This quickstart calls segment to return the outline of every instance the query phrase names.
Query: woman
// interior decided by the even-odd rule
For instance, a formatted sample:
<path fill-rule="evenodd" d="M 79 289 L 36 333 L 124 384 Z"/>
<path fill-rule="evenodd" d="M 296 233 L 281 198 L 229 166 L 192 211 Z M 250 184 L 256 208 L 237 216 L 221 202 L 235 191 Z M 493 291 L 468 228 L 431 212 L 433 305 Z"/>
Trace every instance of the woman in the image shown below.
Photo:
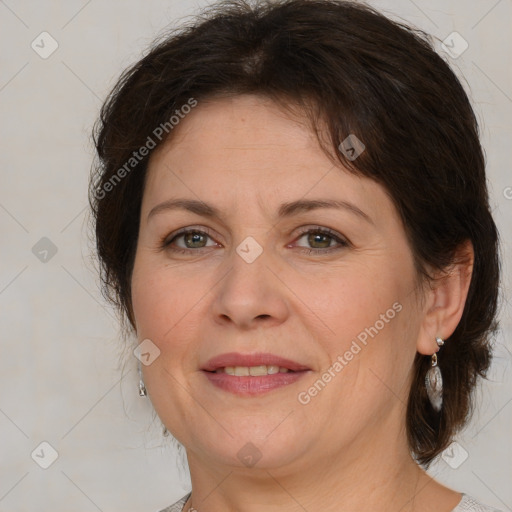
<path fill-rule="evenodd" d="M 496 228 L 489 210 L 484 164 L 475 117 L 463 88 L 444 60 L 436 54 L 423 34 L 393 22 L 369 8 L 351 2 L 292 0 L 251 5 L 241 2 L 222 3 L 181 32 L 165 38 L 122 77 L 103 107 L 95 135 L 99 161 L 90 186 L 104 289 L 125 315 L 139 342 L 134 352 L 141 363 L 140 395 L 148 395 L 167 430 L 186 448 L 193 492 L 165 511 L 292 511 L 485 511 L 492 510 L 432 479 L 424 470 L 467 421 L 477 377 L 484 376 L 490 362 L 490 340 L 495 324 L 499 269 Z"/>

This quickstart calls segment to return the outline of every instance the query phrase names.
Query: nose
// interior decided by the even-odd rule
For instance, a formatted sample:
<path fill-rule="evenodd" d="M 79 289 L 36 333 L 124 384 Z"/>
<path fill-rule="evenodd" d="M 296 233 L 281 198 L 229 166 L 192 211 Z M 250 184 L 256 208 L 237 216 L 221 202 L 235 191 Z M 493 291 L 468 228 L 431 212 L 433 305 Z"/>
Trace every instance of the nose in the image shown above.
<path fill-rule="evenodd" d="M 287 298 L 289 290 L 279 277 L 279 272 L 264 252 L 255 260 L 249 263 L 234 250 L 230 269 L 214 290 L 215 296 L 212 306 L 215 322 L 225 326 L 230 324 L 244 330 L 251 330 L 263 325 L 268 327 L 279 325 L 285 321 L 289 313 L 289 304 Z"/>

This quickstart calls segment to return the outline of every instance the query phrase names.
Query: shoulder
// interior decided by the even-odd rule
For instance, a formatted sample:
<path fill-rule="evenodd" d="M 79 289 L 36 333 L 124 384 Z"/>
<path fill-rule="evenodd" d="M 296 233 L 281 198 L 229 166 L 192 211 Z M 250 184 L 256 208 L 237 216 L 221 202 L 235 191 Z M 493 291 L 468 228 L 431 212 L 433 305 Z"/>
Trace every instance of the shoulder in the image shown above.
<path fill-rule="evenodd" d="M 457 506 L 452 512 L 501 512 L 494 508 L 486 506 L 482 504 L 478 501 L 472 497 L 464 493 L 460 502 Z"/>
<path fill-rule="evenodd" d="M 190 493 L 189 493 L 177 502 L 162 510 L 159 512 L 182 512 L 182 510 L 184 506 L 190 495 Z"/>

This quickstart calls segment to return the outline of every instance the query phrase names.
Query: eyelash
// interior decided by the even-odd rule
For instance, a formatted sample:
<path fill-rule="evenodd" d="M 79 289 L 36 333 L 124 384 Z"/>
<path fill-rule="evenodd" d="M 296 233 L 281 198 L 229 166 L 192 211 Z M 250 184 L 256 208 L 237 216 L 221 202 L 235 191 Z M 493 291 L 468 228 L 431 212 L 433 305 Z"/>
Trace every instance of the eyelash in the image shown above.
<path fill-rule="evenodd" d="M 328 236 L 339 244 L 338 246 L 330 247 L 323 249 L 301 247 L 301 252 L 308 254 L 316 254 L 320 253 L 325 254 L 348 247 L 351 245 L 347 240 L 328 228 L 318 227 L 313 228 L 308 228 L 300 232 L 297 238 L 297 240 L 310 233 L 317 233 Z M 163 238 L 160 243 L 160 248 L 169 250 L 176 253 L 183 254 L 191 253 L 189 251 L 197 251 L 208 248 L 206 247 L 196 249 L 188 248 L 190 249 L 176 248 L 171 246 L 172 242 L 181 237 L 190 233 L 205 235 L 211 238 L 213 238 L 207 230 L 203 230 L 192 228 L 188 228 L 180 231 L 173 235 L 171 239 L 167 236 Z"/>

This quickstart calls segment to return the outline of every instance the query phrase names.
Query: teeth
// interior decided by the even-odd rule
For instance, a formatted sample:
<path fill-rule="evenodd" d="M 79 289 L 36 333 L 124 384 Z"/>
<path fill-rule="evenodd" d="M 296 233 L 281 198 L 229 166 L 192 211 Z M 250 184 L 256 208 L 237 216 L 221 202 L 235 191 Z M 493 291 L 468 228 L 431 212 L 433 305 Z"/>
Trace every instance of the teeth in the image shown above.
<path fill-rule="evenodd" d="M 259 376 L 268 375 L 267 368 L 265 365 L 261 366 L 250 367 L 249 370 L 249 374 L 252 376 Z"/>
<path fill-rule="evenodd" d="M 248 367 L 234 367 L 234 375 L 237 376 L 249 376 L 250 372 Z"/>
<path fill-rule="evenodd" d="M 287 368 L 269 365 L 270 366 L 262 365 L 258 366 L 248 367 L 239 367 L 241 366 L 232 367 L 218 368 L 215 373 L 225 373 L 230 375 L 239 376 L 261 376 L 274 374 L 279 373 L 286 373 L 290 371 Z"/>

